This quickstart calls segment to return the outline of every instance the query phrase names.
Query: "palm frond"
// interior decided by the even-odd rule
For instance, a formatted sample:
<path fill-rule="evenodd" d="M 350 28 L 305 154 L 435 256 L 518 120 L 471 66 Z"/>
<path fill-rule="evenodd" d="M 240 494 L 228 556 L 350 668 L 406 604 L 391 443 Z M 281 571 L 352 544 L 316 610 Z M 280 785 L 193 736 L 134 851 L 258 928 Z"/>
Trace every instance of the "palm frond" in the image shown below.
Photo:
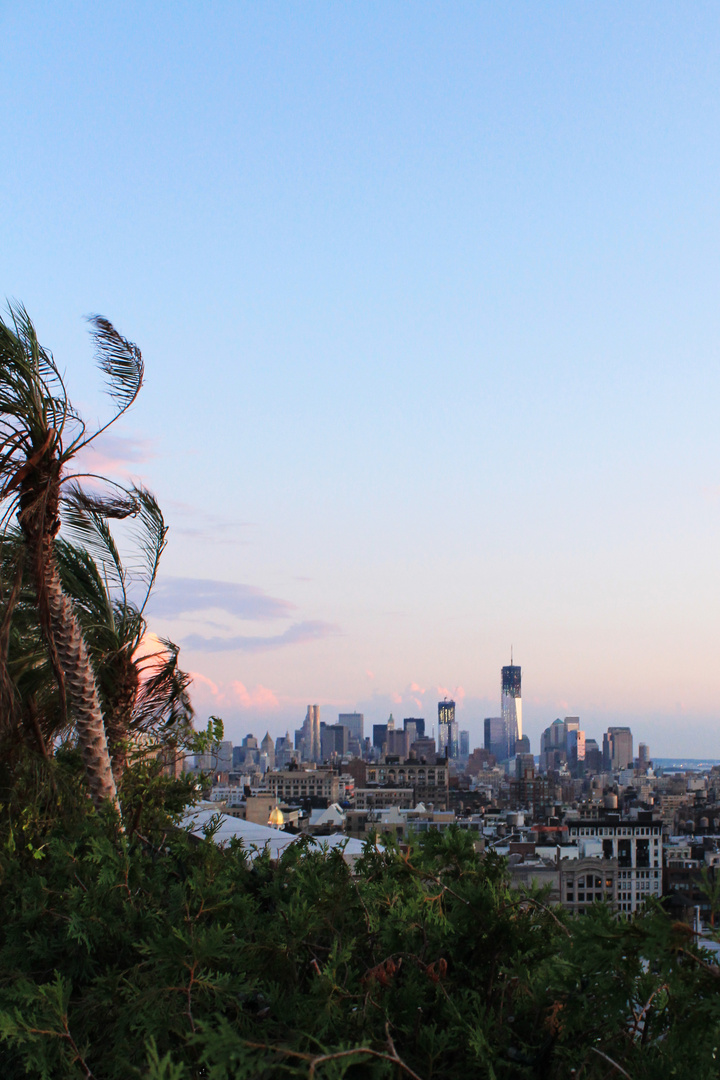
<path fill-rule="evenodd" d="M 117 404 L 119 412 L 124 412 L 135 401 L 142 384 L 144 373 L 144 365 L 139 348 L 120 335 L 113 325 L 104 317 L 97 315 L 87 317 L 91 327 L 91 334 L 94 340 L 98 365 L 107 377 L 107 391 L 112 400 Z"/>
<path fill-rule="evenodd" d="M 94 558 L 86 548 L 77 546 L 63 539 L 55 539 L 55 555 L 63 587 L 71 598 L 85 631 L 91 633 L 101 626 L 114 637 L 116 632 L 114 604 L 107 585 L 107 581 Z"/>
<path fill-rule="evenodd" d="M 137 501 L 139 508 L 134 535 L 136 546 L 142 556 L 143 564 L 137 576 L 142 580 L 144 596 L 139 609 L 142 614 L 147 603 L 156 578 L 160 560 L 166 546 L 168 530 L 162 512 L 154 495 L 143 487 L 134 486 L 130 489 L 132 495 Z"/>
<path fill-rule="evenodd" d="M 109 497 L 86 494 L 77 484 L 72 483 L 63 494 L 64 522 L 71 536 L 86 549 L 101 565 L 110 585 L 120 589 L 125 600 L 127 596 L 127 575 L 107 518 L 125 518 L 139 512 L 140 504 L 131 492 Z"/>
<path fill-rule="evenodd" d="M 162 651 L 145 659 L 142 663 L 140 687 L 135 706 L 131 727 L 136 731 L 157 731 L 163 728 L 185 725 L 191 723 L 194 713 L 188 690 L 192 678 L 179 667 L 179 647 L 169 639 L 159 638 Z"/>
<path fill-rule="evenodd" d="M 5 456 L 11 448 L 18 450 L 24 441 L 26 451 L 37 450 L 51 433 L 54 448 L 58 447 L 67 418 L 77 418 L 68 400 L 63 381 L 51 353 L 40 345 L 32 322 L 22 304 L 9 304 L 9 321 L 0 319 L 0 414 L 3 418 L 0 432 Z"/>

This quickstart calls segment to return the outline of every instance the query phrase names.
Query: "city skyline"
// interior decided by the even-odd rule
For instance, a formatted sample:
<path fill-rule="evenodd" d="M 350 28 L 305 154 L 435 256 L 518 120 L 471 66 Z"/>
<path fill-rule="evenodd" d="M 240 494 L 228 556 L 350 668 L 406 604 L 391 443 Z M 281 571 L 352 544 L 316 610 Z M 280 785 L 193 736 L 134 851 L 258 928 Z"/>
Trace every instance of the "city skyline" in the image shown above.
<path fill-rule="evenodd" d="M 499 715 L 497 676 L 512 643 L 523 668 L 523 728 L 536 752 L 541 731 L 558 716 L 577 715 L 588 734 L 626 725 L 659 756 L 714 756 L 720 709 L 720 677 L 713 662 L 719 636 L 720 441 L 716 420 L 720 388 L 720 206 L 715 183 L 720 167 L 720 20 L 713 4 L 684 9 L 666 2 L 526 8 L 477 4 L 345 7 L 157 4 L 152 11 L 80 2 L 0 8 L 5 53 L 0 82 L 6 113 L 0 294 L 23 301 L 65 376 L 71 398 L 89 422 L 108 413 L 82 317 L 98 311 L 143 350 L 147 381 L 135 408 L 84 460 L 85 471 L 141 481 L 156 494 L 169 524 L 169 543 L 147 614 L 152 631 L 179 643 L 200 725 L 219 714 L 234 739 L 250 730 L 295 731 L 312 701 L 326 714 L 359 711 L 373 724 L 399 714 L 435 719 L 438 700 L 454 699 L 459 726 L 481 747 L 483 719 Z"/>

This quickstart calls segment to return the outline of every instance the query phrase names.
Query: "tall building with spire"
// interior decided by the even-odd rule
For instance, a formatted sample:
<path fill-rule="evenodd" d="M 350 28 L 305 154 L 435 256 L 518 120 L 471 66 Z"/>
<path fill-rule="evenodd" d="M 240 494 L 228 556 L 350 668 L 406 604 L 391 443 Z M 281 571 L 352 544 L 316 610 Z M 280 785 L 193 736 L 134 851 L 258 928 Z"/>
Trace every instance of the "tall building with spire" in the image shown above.
<path fill-rule="evenodd" d="M 509 756 L 514 756 L 516 744 L 522 737 L 521 667 L 513 664 L 512 649 L 511 650 L 511 664 L 501 668 L 501 713 L 507 732 Z"/>

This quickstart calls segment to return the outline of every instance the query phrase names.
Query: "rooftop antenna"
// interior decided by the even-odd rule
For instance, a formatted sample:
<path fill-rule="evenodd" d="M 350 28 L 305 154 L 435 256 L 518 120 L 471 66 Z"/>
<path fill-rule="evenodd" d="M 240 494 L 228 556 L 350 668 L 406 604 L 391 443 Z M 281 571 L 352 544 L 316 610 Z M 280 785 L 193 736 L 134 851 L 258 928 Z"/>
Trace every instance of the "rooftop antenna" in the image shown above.
<path fill-rule="evenodd" d="M 513 666 L 513 647 L 511 643 L 511 666 Z"/>

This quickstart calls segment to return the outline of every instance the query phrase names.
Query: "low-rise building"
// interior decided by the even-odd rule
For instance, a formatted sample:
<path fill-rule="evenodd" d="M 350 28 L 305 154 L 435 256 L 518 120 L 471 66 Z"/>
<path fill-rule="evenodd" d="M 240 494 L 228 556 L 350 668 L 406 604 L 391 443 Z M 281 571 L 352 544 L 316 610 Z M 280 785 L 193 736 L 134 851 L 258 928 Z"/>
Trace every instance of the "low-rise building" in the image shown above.
<path fill-rule="evenodd" d="M 399 807 L 410 809 L 415 805 L 412 789 L 406 787 L 396 788 L 377 786 L 377 787 L 355 788 L 355 809 L 359 811 L 376 810 L 392 807 Z"/>
<path fill-rule="evenodd" d="M 396 788 L 404 787 L 412 790 L 413 806 L 419 802 L 430 803 L 437 809 L 446 809 L 448 804 L 449 778 L 447 758 L 437 758 L 434 764 L 411 759 L 382 761 L 378 763 L 368 764 L 366 785 L 376 784 Z"/>
<path fill-rule="evenodd" d="M 326 800 L 329 804 L 339 800 L 339 778 L 331 768 L 318 768 L 316 769 L 291 769 L 266 772 L 264 779 L 267 789 L 280 800 L 292 802 L 313 797 Z"/>

